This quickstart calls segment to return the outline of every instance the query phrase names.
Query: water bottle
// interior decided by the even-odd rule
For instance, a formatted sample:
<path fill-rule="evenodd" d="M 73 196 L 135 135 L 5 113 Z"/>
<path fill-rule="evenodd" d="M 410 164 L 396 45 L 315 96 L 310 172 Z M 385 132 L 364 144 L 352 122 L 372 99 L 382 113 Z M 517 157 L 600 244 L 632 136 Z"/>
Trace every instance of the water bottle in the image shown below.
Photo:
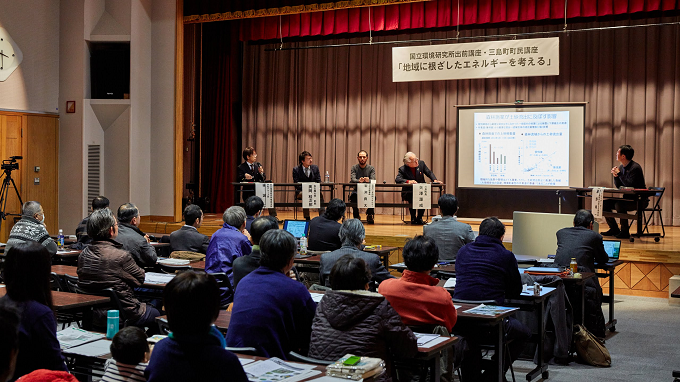
<path fill-rule="evenodd" d="M 107 325 L 106 338 L 112 339 L 119 329 L 119 310 L 107 310 Z"/>
<path fill-rule="evenodd" d="M 570 267 L 570 269 L 572 273 L 572 275 L 578 272 L 578 268 L 577 263 L 575 259 L 576 258 L 571 258 Z"/>
<path fill-rule="evenodd" d="M 306 255 L 307 253 L 307 238 L 303 235 L 300 239 L 300 255 Z"/>
<path fill-rule="evenodd" d="M 329 171 L 326 171 L 325 173 L 324 180 L 325 178 L 325 183 L 330 183 L 330 178 Z"/>
<path fill-rule="evenodd" d="M 64 248 L 64 236 L 62 228 L 61 230 L 60 228 L 58 233 L 57 240 L 57 245 L 59 250 L 63 250 Z"/>

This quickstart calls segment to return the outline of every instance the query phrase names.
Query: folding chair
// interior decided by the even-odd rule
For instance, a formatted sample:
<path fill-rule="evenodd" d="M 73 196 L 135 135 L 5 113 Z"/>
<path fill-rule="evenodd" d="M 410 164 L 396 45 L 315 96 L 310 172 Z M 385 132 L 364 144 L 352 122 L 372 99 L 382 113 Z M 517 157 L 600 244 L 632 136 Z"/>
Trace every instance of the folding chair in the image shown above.
<path fill-rule="evenodd" d="M 660 206 L 660 201 L 665 191 L 665 187 L 649 187 L 649 190 L 655 191 L 655 193 L 652 197 L 653 199 L 651 204 L 652 206 L 644 209 L 643 214 L 645 217 L 645 223 L 643 231 L 649 233 L 648 227 L 654 215 L 654 212 L 657 212 L 660 220 L 662 231 L 661 237 L 665 237 L 665 230 L 662 217 L 662 209 Z M 657 242 L 661 239 L 658 236 L 653 239 Z M 646 212 L 650 212 L 649 217 L 646 217 Z"/>

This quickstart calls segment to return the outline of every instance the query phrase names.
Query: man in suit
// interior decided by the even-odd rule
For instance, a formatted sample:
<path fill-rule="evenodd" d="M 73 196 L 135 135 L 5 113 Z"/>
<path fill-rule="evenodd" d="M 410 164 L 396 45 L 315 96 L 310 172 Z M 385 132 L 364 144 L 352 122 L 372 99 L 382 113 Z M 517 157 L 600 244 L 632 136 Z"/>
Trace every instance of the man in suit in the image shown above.
<path fill-rule="evenodd" d="M 261 163 L 257 162 L 257 153 L 254 148 L 249 146 L 244 149 L 241 156 L 244 158 L 244 162 L 237 167 L 237 182 L 265 182 L 266 176 Z M 255 187 L 254 185 L 243 185 L 241 194 L 242 199 L 245 203 L 249 197 L 255 195 L 254 191 Z M 275 208 L 269 208 L 269 215 L 274 217 L 278 216 Z"/>
<path fill-rule="evenodd" d="M 359 219 L 347 219 L 341 226 L 338 235 L 342 243 L 341 248 L 331 252 L 322 254 L 320 262 L 320 271 L 321 283 L 330 287 L 330 274 L 333 267 L 338 260 L 343 256 L 349 254 L 355 257 L 364 259 L 370 268 L 373 282 L 379 283 L 389 278 L 394 278 L 384 266 L 378 255 L 361 251 L 361 246 L 365 238 L 365 228 Z"/>
<path fill-rule="evenodd" d="M 299 154 L 299 165 L 293 168 L 292 174 L 294 183 L 312 182 L 321 183 L 320 172 L 318 166 L 312 164 L 313 160 L 311 153 L 307 151 L 304 151 Z M 296 199 L 302 200 L 302 186 L 296 186 Z M 303 209 L 303 215 L 306 221 L 310 219 L 309 209 Z M 322 207 L 318 209 L 319 217 L 323 214 L 325 208 Z M 320 194 L 320 202 L 323 203 L 323 194 Z"/>
<path fill-rule="evenodd" d="M 141 224 L 141 219 L 138 208 L 133 203 L 125 203 L 119 207 L 117 212 L 118 222 L 118 234 L 116 241 L 123 245 L 123 248 L 130 253 L 137 264 L 142 268 L 146 267 L 155 266 L 157 259 L 157 255 L 155 250 L 150 244 L 149 236 L 143 232 L 137 227 Z"/>
<path fill-rule="evenodd" d="M 202 225 L 203 219 L 203 213 L 201 209 L 198 205 L 190 204 L 185 207 L 183 213 L 185 225 L 178 230 L 170 233 L 170 248 L 171 252 L 178 251 L 189 251 L 206 254 L 210 239 L 211 238 L 198 232 L 198 228 Z"/>
<path fill-rule="evenodd" d="M 343 217 L 346 210 L 346 205 L 341 199 L 335 198 L 329 202 L 328 207 L 322 215 L 314 218 L 309 224 L 308 245 L 308 249 L 314 251 L 332 251 L 340 248 L 342 244 L 338 235 L 341 225 L 338 221 Z"/>
<path fill-rule="evenodd" d="M 431 179 L 433 183 L 441 183 L 427 166 L 424 161 L 419 160 L 417 156 L 412 152 L 407 152 L 403 159 L 404 165 L 399 168 L 398 173 L 395 179 L 395 183 L 405 183 L 410 184 L 421 183 L 425 183 L 425 176 Z M 413 192 L 411 187 L 404 187 L 401 192 L 402 200 L 409 202 L 409 209 L 412 224 L 423 225 L 422 217 L 424 213 L 423 209 L 417 210 L 413 209 L 412 199 L 413 197 Z"/>
<path fill-rule="evenodd" d="M 433 239 L 438 247 L 439 253 L 439 260 L 455 260 L 459 249 L 464 245 L 468 243 L 473 242 L 475 237 L 470 225 L 457 221 L 455 215 L 458 209 L 458 202 L 456 197 L 451 194 L 442 194 L 438 200 L 438 204 L 441 212 L 442 217 L 423 227 L 423 234 Z"/>
<path fill-rule="evenodd" d="M 361 150 L 358 154 L 357 159 L 359 163 L 351 167 L 350 174 L 350 183 L 369 183 L 373 180 L 376 180 L 376 172 L 374 167 L 367 164 L 368 160 L 368 154 L 366 150 Z M 367 211 L 367 224 L 374 224 L 374 209 L 370 207 Z M 355 189 L 350 196 L 350 202 L 357 203 L 357 192 Z M 360 219 L 359 207 L 355 207 L 353 210 L 353 217 L 356 219 Z"/>

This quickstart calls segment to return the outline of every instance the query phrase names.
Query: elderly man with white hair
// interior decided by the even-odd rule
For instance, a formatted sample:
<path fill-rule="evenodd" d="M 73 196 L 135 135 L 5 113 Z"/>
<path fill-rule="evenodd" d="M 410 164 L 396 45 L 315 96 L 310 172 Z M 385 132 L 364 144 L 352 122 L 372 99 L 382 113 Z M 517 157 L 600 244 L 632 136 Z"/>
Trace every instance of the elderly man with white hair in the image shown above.
<path fill-rule="evenodd" d="M 431 179 L 433 183 L 441 183 L 427 166 L 424 161 L 419 160 L 417 156 L 412 152 L 407 152 L 403 159 L 404 165 L 399 168 L 395 181 L 395 183 L 405 183 L 410 184 L 421 183 L 425 183 L 425 176 Z M 413 194 L 412 187 L 403 187 L 401 192 L 402 200 L 409 202 L 409 210 L 411 217 L 411 224 L 421 225 L 425 224 L 422 219 L 425 210 L 414 210 L 412 204 Z"/>
<path fill-rule="evenodd" d="M 57 245 L 50 236 L 45 226 L 45 214 L 43 208 L 39 202 L 35 201 L 28 201 L 22 205 L 22 214 L 21 218 L 11 229 L 5 250 L 6 254 L 12 246 L 23 243 L 34 241 L 39 243 L 47 248 L 50 254 L 54 255 L 57 251 Z"/>

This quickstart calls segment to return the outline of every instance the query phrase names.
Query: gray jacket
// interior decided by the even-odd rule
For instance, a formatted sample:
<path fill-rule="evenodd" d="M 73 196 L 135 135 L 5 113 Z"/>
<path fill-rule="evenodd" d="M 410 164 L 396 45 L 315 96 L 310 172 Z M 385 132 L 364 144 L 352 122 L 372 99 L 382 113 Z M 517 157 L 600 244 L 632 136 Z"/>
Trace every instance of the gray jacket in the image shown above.
<path fill-rule="evenodd" d="M 452 216 L 443 216 L 442 218 L 423 227 L 423 234 L 435 240 L 439 251 L 439 260 L 455 260 L 459 249 L 466 244 L 474 241 L 475 237 L 470 225 L 458 221 Z"/>
<path fill-rule="evenodd" d="M 372 280 L 379 283 L 388 278 L 394 278 L 384 266 L 380 260 L 379 256 L 375 254 L 364 252 L 353 246 L 342 246 L 341 248 L 331 252 L 322 254 L 320 262 L 320 280 L 323 285 L 330 286 L 330 274 L 333 267 L 338 260 L 343 256 L 347 254 L 350 254 L 357 258 L 361 258 L 365 260 L 371 271 Z"/>
<path fill-rule="evenodd" d="M 119 223 L 119 230 L 117 238 L 115 240 L 122 245 L 124 250 L 129 251 L 136 263 L 141 267 L 152 266 L 156 264 L 157 256 L 155 249 L 147 242 L 143 232 L 134 226 L 126 223 Z"/>

